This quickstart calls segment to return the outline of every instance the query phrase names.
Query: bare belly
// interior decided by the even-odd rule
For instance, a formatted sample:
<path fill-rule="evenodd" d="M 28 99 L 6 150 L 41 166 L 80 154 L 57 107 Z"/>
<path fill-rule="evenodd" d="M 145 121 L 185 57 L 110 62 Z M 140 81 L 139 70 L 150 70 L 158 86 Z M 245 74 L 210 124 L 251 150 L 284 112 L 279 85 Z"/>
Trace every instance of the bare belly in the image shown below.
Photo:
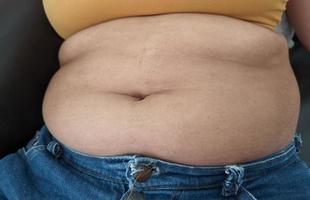
<path fill-rule="evenodd" d="M 142 17 L 135 17 L 119 19 L 97 25 L 84 30 L 68 38 L 61 47 L 59 54 L 61 67 L 52 78 L 46 91 L 43 103 L 43 117 L 48 128 L 57 139 L 75 150 L 88 154 L 102 156 L 119 155 L 131 153 L 141 154 L 179 163 L 195 165 L 213 165 L 243 162 L 263 157 L 282 148 L 288 144 L 296 130 L 299 112 L 300 100 L 298 86 L 289 62 L 285 39 L 278 34 L 259 26 L 227 17 L 203 14 L 182 13 Z"/>

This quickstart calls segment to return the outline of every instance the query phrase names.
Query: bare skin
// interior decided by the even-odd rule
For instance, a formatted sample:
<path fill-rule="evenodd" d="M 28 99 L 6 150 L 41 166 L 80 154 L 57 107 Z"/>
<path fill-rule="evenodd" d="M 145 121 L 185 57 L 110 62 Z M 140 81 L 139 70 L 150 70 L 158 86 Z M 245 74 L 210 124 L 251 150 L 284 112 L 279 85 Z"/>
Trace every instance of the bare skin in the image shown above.
<path fill-rule="evenodd" d="M 286 40 L 280 35 L 263 27 L 247 22 L 227 17 L 207 14 L 179 13 L 144 17 L 134 17 L 119 19 L 97 25 L 84 30 L 68 38 L 62 46 L 59 53 L 60 67 L 51 80 L 45 95 L 43 105 L 43 115 L 46 125 L 56 138 L 71 148 L 90 155 L 111 156 L 132 153 L 141 154 L 179 163 L 195 165 L 214 165 L 244 162 L 260 158 L 279 150 L 287 145 L 295 134 L 299 113 L 300 97 L 297 83 L 289 62 Z"/>

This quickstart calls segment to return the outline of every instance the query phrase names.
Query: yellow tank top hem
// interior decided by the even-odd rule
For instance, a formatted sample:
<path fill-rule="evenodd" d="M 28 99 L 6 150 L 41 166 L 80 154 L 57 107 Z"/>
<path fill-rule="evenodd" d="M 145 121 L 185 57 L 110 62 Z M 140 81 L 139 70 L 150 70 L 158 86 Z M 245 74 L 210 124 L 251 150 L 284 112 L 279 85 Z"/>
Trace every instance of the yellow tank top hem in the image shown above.
<path fill-rule="evenodd" d="M 227 16 L 254 23 L 267 28 L 275 32 L 276 27 L 280 22 L 282 14 L 286 8 L 287 0 L 146 0 L 64 0 L 43 0 L 43 4 L 46 15 L 53 28 L 64 40 L 73 34 L 91 26 L 104 22 L 119 18 L 135 16 L 142 16 L 159 14 L 178 13 L 190 12 L 191 13 L 207 13 Z"/>

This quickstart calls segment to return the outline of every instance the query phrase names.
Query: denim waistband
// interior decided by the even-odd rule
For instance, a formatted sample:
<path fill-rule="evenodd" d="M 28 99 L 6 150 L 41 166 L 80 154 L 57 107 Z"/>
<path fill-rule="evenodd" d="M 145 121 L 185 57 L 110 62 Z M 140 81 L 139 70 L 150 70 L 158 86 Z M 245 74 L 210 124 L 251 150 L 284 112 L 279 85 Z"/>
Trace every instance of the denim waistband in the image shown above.
<path fill-rule="evenodd" d="M 97 178 L 120 183 L 126 183 L 133 184 L 129 181 L 138 173 L 146 169 L 146 166 L 152 166 L 152 173 L 148 181 L 141 181 L 135 185 L 135 187 L 148 188 L 175 188 L 182 189 L 190 187 L 205 188 L 222 186 L 224 181 L 223 194 L 227 195 L 235 193 L 239 186 L 244 182 L 258 178 L 277 169 L 296 161 L 302 144 L 301 135 L 296 133 L 289 144 L 285 148 L 259 159 L 247 162 L 224 165 L 198 166 L 175 163 L 142 155 L 134 154 L 129 154 L 117 156 L 93 156 L 76 151 L 58 141 L 49 131 L 45 124 L 37 134 L 30 145 L 38 144 L 41 145 L 46 145 L 46 149 L 57 159 L 61 159 L 76 169 L 82 172 Z"/>

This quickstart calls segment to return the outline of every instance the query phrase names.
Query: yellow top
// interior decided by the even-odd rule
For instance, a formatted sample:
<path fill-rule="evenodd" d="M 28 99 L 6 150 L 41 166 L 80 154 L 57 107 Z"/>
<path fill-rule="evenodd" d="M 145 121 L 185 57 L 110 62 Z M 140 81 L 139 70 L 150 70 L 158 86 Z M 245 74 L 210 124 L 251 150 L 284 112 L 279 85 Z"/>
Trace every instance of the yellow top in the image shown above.
<path fill-rule="evenodd" d="M 123 17 L 148 15 L 170 13 L 191 12 L 215 14 L 228 16 L 243 20 L 250 21 L 268 28 L 274 30 L 280 21 L 282 14 L 286 8 L 287 0 L 43 0 L 44 8 L 47 16 L 50 22 L 56 31 L 61 37 L 66 38 L 79 31 L 102 22 Z"/>

